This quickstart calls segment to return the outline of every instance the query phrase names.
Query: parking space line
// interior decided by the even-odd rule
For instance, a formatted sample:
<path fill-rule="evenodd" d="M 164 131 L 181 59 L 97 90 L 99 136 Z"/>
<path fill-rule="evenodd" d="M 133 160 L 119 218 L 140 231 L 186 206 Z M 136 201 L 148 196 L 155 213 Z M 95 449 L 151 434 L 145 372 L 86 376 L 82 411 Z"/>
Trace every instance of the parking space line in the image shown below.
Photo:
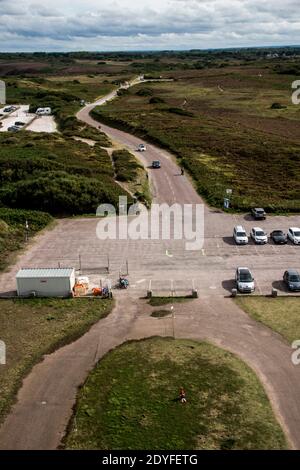
<path fill-rule="evenodd" d="M 262 290 L 258 281 L 256 279 L 255 282 L 256 280 L 256 285 L 258 290 L 260 294 L 261 296 L 262 294 Z"/>

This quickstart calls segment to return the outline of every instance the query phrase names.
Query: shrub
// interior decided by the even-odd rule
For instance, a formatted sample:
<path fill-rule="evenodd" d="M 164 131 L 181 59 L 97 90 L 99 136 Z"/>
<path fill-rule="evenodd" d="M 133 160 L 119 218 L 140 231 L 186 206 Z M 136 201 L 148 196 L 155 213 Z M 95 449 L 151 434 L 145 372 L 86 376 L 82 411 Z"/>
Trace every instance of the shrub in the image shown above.
<path fill-rule="evenodd" d="M 175 107 L 171 107 L 167 109 L 168 112 L 184 116 L 193 117 L 194 115 L 193 113 L 185 110 L 181 108 Z"/>
<path fill-rule="evenodd" d="M 13 207 L 29 208 L 37 210 L 43 210 L 55 215 L 68 215 L 90 213 L 94 213 L 100 203 L 110 203 L 117 206 L 118 202 L 118 197 L 125 193 L 121 189 L 113 180 L 108 177 L 104 177 L 100 180 L 83 176 L 69 174 L 62 171 L 60 172 L 49 172 L 44 175 L 34 179 L 24 180 L 14 183 L 9 184 L 0 189 L 0 200 L 5 204 L 9 204 Z"/>
<path fill-rule="evenodd" d="M 270 108 L 273 109 L 285 109 L 286 107 L 287 106 L 280 104 L 282 103 L 274 102 L 271 106 Z"/>
<path fill-rule="evenodd" d="M 137 174 L 138 170 L 141 166 L 136 160 L 134 156 L 129 152 L 124 149 L 122 150 L 117 150 L 112 153 L 112 158 L 114 163 L 116 175 L 117 180 L 122 181 L 133 181 L 137 178 Z"/>
<path fill-rule="evenodd" d="M 142 88 L 136 92 L 136 95 L 141 96 L 149 96 L 153 95 L 153 90 L 149 88 Z"/>
<path fill-rule="evenodd" d="M 155 97 L 151 97 L 149 101 L 149 104 L 154 104 L 165 103 L 164 99 L 160 98 L 161 97 L 157 97 L 153 96 Z"/>

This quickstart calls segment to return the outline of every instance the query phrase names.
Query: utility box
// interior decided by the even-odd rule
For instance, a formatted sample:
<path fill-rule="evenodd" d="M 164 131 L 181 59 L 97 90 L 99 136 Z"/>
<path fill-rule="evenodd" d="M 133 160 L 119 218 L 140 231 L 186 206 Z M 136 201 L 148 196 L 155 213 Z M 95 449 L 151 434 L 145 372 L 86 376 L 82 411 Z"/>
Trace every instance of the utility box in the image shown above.
<path fill-rule="evenodd" d="M 72 295 L 75 282 L 75 268 L 28 268 L 19 270 L 16 276 L 17 292 L 19 297 L 28 297 L 32 296 L 41 297 L 68 297 Z"/>

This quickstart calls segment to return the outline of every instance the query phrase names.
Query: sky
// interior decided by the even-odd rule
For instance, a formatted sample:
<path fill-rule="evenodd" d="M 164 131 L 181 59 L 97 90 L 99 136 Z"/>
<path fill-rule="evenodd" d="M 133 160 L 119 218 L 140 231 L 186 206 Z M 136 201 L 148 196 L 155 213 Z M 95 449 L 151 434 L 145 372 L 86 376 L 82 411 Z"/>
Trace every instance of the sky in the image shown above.
<path fill-rule="evenodd" d="M 300 21 L 299 0 L 131 0 L 53 0 L 49 1 L 23 0 L 0 0 L 0 52 L 61 51 L 74 51 L 81 50 L 88 51 L 192 49 L 256 46 L 291 45 L 300 44 Z"/>

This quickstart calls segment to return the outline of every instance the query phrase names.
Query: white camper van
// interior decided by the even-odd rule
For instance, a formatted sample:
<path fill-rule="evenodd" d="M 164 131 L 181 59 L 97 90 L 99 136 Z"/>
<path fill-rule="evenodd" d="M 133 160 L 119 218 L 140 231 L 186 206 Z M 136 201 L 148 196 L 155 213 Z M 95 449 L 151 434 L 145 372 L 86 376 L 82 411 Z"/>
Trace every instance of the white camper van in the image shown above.
<path fill-rule="evenodd" d="M 36 110 L 36 114 L 39 115 L 51 115 L 51 109 L 50 107 L 47 107 L 43 108 L 39 108 Z"/>

